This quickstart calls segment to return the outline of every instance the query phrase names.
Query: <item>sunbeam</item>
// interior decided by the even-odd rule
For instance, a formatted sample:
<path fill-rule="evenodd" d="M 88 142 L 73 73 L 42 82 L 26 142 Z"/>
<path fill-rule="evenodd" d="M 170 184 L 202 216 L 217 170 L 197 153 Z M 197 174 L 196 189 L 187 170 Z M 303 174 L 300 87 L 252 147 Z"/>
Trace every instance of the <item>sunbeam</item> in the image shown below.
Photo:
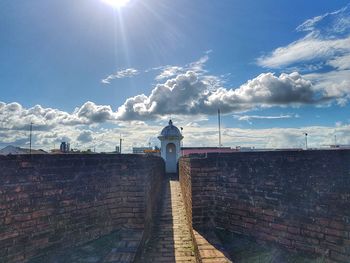
<path fill-rule="evenodd" d="M 110 5 L 115 8 L 120 8 L 125 6 L 131 1 L 129 0 L 101 0 L 104 2 Z"/>

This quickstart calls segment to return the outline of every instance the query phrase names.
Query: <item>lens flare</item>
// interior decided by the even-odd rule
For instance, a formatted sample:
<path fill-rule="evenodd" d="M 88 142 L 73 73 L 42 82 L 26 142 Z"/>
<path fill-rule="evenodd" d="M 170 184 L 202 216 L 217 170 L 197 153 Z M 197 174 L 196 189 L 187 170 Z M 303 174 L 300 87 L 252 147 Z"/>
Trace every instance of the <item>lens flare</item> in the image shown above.
<path fill-rule="evenodd" d="M 110 5 L 115 8 L 120 8 L 125 6 L 131 1 L 129 0 L 101 0 L 104 2 Z"/>

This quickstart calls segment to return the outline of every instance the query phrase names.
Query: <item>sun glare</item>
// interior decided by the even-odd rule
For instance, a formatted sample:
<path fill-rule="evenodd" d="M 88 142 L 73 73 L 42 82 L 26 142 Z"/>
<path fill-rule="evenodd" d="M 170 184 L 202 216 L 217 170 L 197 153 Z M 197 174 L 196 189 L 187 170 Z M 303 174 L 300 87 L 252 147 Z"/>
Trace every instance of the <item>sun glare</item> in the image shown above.
<path fill-rule="evenodd" d="M 101 0 L 104 2 L 116 8 L 120 8 L 125 6 L 131 1 L 129 0 Z"/>

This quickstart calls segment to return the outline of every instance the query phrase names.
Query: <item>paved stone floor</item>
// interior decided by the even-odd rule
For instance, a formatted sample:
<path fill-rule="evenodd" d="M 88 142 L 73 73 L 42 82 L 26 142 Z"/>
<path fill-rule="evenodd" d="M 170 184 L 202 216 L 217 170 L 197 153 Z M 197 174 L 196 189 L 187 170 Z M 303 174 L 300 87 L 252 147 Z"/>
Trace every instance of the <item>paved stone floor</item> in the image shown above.
<path fill-rule="evenodd" d="M 202 263 L 232 263 L 232 262 L 226 252 L 223 245 L 216 235 L 214 231 L 203 232 L 199 232 L 195 230 L 194 231 L 194 236 L 196 243 L 198 247 L 199 254 Z"/>
<path fill-rule="evenodd" d="M 180 262 L 197 262 L 195 255 L 193 242 L 188 222 L 180 186 L 179 181 L 175 179 L 168 178 L 165 183 L 162 195 L 159 199 L 160 208 L 157 214 L 155 224 L 152 230 L 151 237 L 136 262 L 139 263 L 145 263 L 149 262 L 156 263 L 161 262 L 165 263 Z M 67 263 L 130 263 L 135 262 L 136 253 L 141 241 L 142 235 L 142 231 L 124 229 L 112 233 L 78 247 L 57 251 L 41 257 L 30 260 L 29 263 Z M 230 262 L 222 251 L 222 246 L 211 232 L 200 232 L 194 231 L 195 238 L 199 251 L 199 255 L 203 263 L 209 262 L 214 263 Z"/>
<path fill-rule="evenodd" d="M 134 262 L 135 256 L 142 237 L 142 231 L 130 230 L 120 230 L 80 246 L 57 251 L 48 254 L 40 257 L 29 260 L 29 263 L 130 263 Z"/>
<path fill-rule="evenodd" d="M 165 262 L 169 263 L 176 262 L 196 262 L 193 244 L 188 223 L 180 187 L 179 181 L 170 178 L 166 183 L 162 199 L 162 205 L 159 211 L 158 218 L 151 235 L 151 239 L 146 246 L 138 262 Z"/>
<path fill-rule="evenodd" d="M 246 236 L 230 233 L 226 231 L 222 230 L 217 230 L 216 233 L 217 236 L 225 247 L 225 251 L 227 251 L 232 259 L 234 263 L 325 263 L 329 261 L 321 257 L 317 257 L 315 258 L 310 255 L 288 251 L 272 243 L 258 243 L 252 238 Z"/>

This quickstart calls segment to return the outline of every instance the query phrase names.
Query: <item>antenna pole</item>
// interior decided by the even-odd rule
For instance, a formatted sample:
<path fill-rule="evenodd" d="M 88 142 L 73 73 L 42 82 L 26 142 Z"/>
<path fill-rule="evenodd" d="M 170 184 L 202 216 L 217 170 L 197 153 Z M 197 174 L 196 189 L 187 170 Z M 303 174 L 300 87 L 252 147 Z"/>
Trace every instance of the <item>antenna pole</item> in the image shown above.
<path fill-rule="evenodd" d="M 182 149 L 181 152 L 182 157 L 184 155 L 183 152 L 184 152 L 183 147 L 184 147 L 183 144 L 183 135 L 182 137 L 183 131 L 183 127 L 180 127 L 181 133 L 182 138 L 180 142 L 180 148 Z"/>
<path fill-rule="evenodd" d="M 218 109 L 218 121 L 219 135 L 219 147 L 220 149 L 222 145 L 221 142 L 221 120 L 220 113 L 220 109 Z"/>
<path fill-rule="evenodd" d="M 31 122 L 30 125 L 30 147 L 29 151 L 30 150 L 29 152 L 31 155 L 32 151 L 32 128 L 33 122 Z"/>
<path fill-rule="evenodd" d="M 120 133 L 120 143 L 119 148 L 120 146 L 119 151 L 120 155 L 122 152 L 122 137 Z"/>

